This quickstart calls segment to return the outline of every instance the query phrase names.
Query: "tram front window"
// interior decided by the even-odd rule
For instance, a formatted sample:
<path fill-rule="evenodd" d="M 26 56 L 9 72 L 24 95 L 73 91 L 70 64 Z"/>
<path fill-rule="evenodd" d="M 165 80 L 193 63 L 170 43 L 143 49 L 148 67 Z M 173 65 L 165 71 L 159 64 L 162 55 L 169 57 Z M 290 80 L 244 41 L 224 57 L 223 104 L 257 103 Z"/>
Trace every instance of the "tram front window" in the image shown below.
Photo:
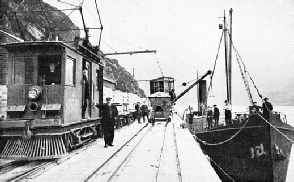
<path fill-rule="evenodd" d="M 52 56 L 39 56 L 38 59 L 38 84 L 41 85 L 57 85 L 61 84 L 61 56 L 54 56 L 50 55 Z"/>
<path fill-rule="evenodd" d="M 33 84 L 34 79 L 34 68 L 33 59 L 30 57 L 15 57 L 13 60 L 13 81 L 12 79 L 13 84 Z"/>

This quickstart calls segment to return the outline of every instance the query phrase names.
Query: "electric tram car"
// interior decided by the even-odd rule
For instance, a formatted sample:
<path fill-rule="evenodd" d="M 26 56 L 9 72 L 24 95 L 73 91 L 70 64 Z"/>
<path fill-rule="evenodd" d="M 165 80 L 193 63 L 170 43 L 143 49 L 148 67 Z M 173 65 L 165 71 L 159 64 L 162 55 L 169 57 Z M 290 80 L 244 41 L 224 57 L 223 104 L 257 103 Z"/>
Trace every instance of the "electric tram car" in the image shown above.
<path fill-rule="evenodd" d="M 40 41 L 12 43 L 1 46 L 7 50 L 8 54 L 7 95 L 7 118 L 0 122 L 1 137 L 0 154 L 0 158 L 23 160 L 31 160 L 57 158 L 67 155 L 68 151 L 93 137 L 96 137 L 99 132 L 99 126 L 100 122 L 99 111 L 95 106 L 95 103 L 103 104 L 103 65 L 101 57 L 96 48 L 91 46 L 88 42 L 81 38 L 77 38 L 70 45 L 60 41 Z M 88 81 L 88 85 L 83 79 L 83 69 L 88 69 L 84 73 Z M 83 103 L 88 103 L 85 105 L 87 110 L 83 112 Z M 89 97 L 85 97 L 87 88 L 89 91 Z"/>
<path fill-rule="evenodd" d="M 150 96 L 148 97 L 150 101 L 152 109 L 150 119 L 152 123 L 159 121 L 165 121 L 169 122 L 171 120 L 172 112 L 172 105 L 173 105 L 172 101 L 175 97 L 174 88 L 174 78 L 170 77 L 159 77 L 159 78 L 151 80 L 150 81 Z"/>

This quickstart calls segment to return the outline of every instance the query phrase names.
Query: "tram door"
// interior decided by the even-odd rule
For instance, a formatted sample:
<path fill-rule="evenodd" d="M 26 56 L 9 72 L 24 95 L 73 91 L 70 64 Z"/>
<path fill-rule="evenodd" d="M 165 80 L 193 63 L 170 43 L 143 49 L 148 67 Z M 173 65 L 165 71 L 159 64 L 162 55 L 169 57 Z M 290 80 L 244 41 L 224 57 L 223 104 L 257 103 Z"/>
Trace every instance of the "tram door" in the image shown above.
<path fill-rule="evenodd" d="M 82 79 L 82 114 L 83 118 L 90 118 L 91 116 L 91 104 L 92 88 L 91 90 L 92 76 L 91 65 L 89 61 L 83 60 Z"/>

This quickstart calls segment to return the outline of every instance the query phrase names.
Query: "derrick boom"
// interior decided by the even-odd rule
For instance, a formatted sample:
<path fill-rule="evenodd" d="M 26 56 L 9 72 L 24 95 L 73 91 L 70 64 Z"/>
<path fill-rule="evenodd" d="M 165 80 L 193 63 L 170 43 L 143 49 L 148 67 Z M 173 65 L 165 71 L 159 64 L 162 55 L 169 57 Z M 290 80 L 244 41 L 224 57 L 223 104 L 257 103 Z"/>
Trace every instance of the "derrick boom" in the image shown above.
<path fill-rule="evenodd" d="M 180 94 L 173 100 L 172 99 L 172 103 L 174 103 L 180 98 L 184 95 L 197 84 L 206 77 L 206 76 L 211 74 L 212 73 L 209 69 L 207 72 L 207 73 L 202 76 L 188 88 Z"/>

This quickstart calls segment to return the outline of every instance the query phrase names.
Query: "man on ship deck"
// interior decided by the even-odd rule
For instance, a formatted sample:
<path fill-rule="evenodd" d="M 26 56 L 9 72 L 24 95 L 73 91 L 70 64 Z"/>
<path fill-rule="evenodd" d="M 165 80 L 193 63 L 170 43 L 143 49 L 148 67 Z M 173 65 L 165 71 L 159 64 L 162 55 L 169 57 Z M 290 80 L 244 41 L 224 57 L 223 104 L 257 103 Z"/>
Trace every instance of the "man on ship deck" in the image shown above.
<path fill-rule="evenodd" d="M 220 112 L 217 106 L 218 105 L 213 105 L 214 109 L 213 114 L 213 118 L 215 123 L 215 127 L 218 127 L 219 125 L 219 120 Z"/>
<path fill-rule="evenodd" d="M 223 101 L 225 102 L 224 110 L 225 112 L 225 121 L 226 125 L 232 124 L 231 120 L 232 118 L 231 110 L 232 110 L 231 106 L 228 101 L 228 100 Z"/>
<path fill-rule="evenodd" d="M 267 97 L 263 99 L 264 101 L 264 103 L 262 105 L 263 113 L 263 117 L 267 120 L 269 120 L 269 114 L 273 109 L 273 107 L 271 103 L 269 102 Z"/>
<path fill-rule="evenodd" d="M 212 127 L 213 116 L 213 112 L 210 106 L 208 107 L 207 108 L 207 117 L 208 129 L 211 129 Z"/>
<path fill-rule="evenodd" d="M 257 105 L 257 102 L 253 102 L 253 105 L 248 107 L 250 108 L 249 109 L 251 114 L 254 113 L 260 113 L 261 114 L 262 107 Z"/>

